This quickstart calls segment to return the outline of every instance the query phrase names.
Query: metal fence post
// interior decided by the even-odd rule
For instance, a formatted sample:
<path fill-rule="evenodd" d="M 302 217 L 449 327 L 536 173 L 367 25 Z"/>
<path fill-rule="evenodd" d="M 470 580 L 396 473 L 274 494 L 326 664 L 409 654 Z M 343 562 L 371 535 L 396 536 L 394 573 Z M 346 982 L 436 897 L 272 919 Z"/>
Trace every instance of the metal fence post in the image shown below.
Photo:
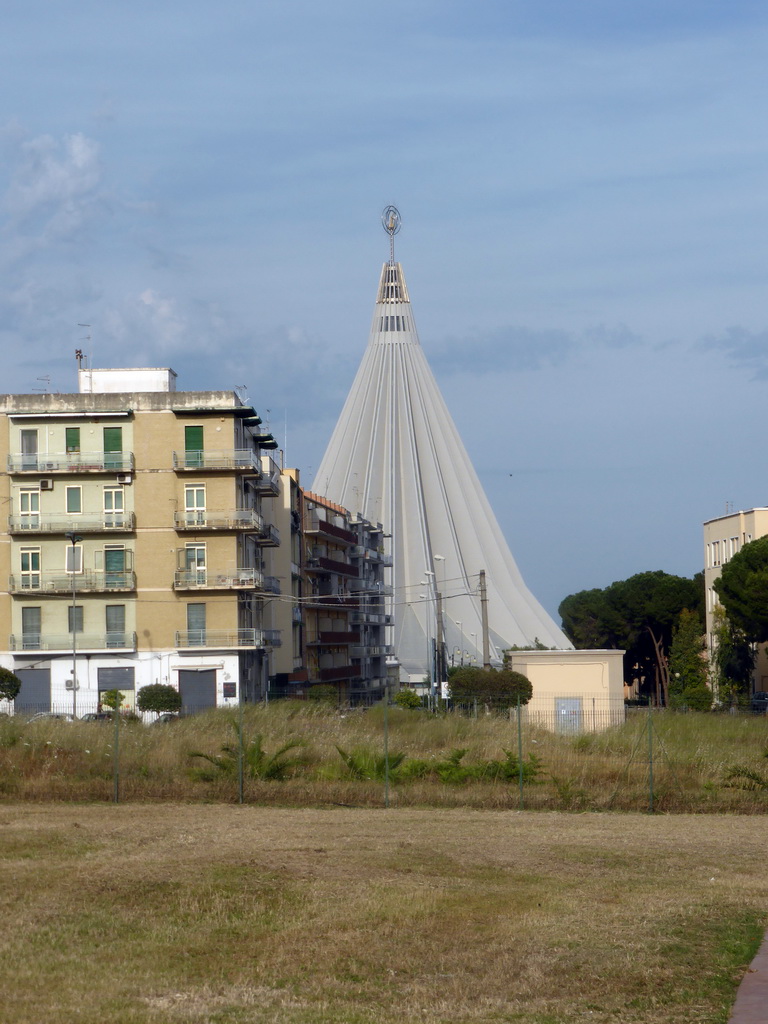
<path fill-rule="evenodd" d="M 114 736 L 113 759 L 113 801 L 115 804 L 119 803 L 119 737 L 120 715 L 119 708 L 117 705 L 114 710 L 114 719 L 115 725 Z"/>
<path fill-rule="evenodd" d="M 523 780 L 524 782 L 522 743 L 521 703 L 520 697 L 518 693 L 517 702 L 517 722 L 518 744 L 518 763 L 519 767 L 518 771 L 519 779 L 519 808 L 524 810 Z"/>
<path fill-rule="evenodd" d="M 383 722 L 384 732 L 384 757 L 385 779 L 385 808 L 389 808 L 390 804 L 389 795 L 389 762 L 388 739 L 388 716 L 389 694 L 389 685 L 385 683 L 384 702 L 384 718 Z"/>

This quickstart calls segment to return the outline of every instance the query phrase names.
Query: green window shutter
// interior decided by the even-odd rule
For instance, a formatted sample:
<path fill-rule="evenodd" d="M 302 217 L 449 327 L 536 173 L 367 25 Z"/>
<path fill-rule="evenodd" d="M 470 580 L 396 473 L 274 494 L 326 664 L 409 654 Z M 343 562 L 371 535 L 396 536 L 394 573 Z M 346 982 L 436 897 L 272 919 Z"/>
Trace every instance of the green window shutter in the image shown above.
<path fill-rule="evenodd" d="M 117 471 L 123 469 L 122 448 L 122 427 L 105 427 L 103 430 L 103 438 L 105 458 L 105 468 Z"/>
<path fill-rule="evenodd" d="M 185 452 L 194 452 L 203 451 L 203 426 L 199 425 L 195 426 L 185 426 Z"/>
<path fill-rule="evenodd" d="M 65 447 L 67 453 L 74 452 L 80 452 L 80 427 L 67 427 L 65 430 Z"/>

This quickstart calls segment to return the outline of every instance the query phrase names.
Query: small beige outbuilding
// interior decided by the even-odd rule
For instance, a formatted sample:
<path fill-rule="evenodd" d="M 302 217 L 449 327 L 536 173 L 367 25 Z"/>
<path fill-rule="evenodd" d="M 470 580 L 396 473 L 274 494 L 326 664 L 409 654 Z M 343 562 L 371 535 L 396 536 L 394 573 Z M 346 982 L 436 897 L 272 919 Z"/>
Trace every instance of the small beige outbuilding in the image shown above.
<path fill-rule="evenodd" d="M 623 650 L 523 650 L 509 652 L 509 668 L 526 675 L 533 686 L 533 696 L 526 708 L 527 721 L 561 732 L 574 732 L 600 730 L 624 721 Z"/>

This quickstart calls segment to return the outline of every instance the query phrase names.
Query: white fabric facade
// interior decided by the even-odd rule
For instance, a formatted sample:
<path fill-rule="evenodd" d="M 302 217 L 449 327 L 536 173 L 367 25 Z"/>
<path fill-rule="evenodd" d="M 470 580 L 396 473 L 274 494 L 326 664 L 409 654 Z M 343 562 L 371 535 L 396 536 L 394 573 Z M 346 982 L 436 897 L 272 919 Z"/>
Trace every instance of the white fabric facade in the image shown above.
<path fill-rule="evenodd" d="M 437 595 L 441 595 L 443 631 L 447 663 L 482 664 L 481 606 L 478 587 L 480 570 L 486 570 L 491 662 L 500 665 L 505 647 L 540 644 L 564 650 L 572 645 L 526 587 L 445 404 L 419 342 L 401 264 L 390 262 L 383 267 L 367 349 L 314 481 L 313 489 L 373 522 L 380 522 L 391 536 L 394 630 L 394 645 L 403 675 L 416 682 L 431 673 L 437 625 Z"/>

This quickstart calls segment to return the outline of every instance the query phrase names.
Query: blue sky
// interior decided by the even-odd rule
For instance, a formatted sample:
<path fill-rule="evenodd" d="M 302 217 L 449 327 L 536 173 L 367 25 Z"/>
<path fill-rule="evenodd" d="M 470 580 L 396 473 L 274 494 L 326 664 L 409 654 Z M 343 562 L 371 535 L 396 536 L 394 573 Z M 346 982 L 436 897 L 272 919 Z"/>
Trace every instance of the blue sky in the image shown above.
<path fill-rule="evenodd" d="M 269 422 L 310 483 L 364 349 L 386 240 L 379 223 L 380 209 L 394 201 L 404 217 L 396 254 L 405 269 L 422 344 L 530 588 L 553 614 L 564 595 L 657 567 L 689 576 L 702 566 L 701 522 L 727 510 L 768 503 L 760 482 L 768 375 L 768 312 L 765 283 L 768 224 L 768 7 L 753 2 L 467 2 L 317 3 L 88 2 L 67 6 L 31 1 L 5 9 L 0 56 L 0 314 L 4 390 L 17 391 L 75 389 L 75 347 L 88 349 L 95 365 L 172 365 L 185 389 L 242 385 Z"/>

